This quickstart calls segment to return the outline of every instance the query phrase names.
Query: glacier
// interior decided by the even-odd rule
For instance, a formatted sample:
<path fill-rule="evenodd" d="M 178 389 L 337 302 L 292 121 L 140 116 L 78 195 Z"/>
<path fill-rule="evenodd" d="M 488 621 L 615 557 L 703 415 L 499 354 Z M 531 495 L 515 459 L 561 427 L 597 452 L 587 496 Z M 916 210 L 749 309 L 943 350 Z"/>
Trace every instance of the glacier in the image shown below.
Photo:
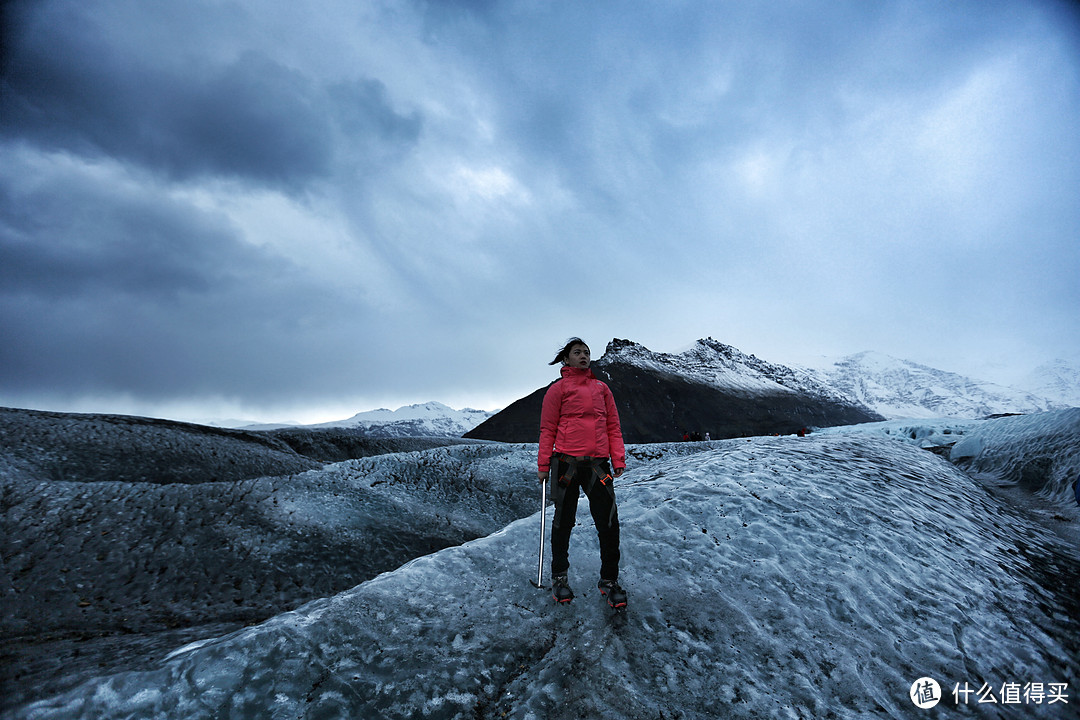
<path fill-rule="evenodd" d="M 991 488 L 1014 488 L 1018 486 L 1044 501 L 1044 508 L 1067 503 L 1075 494 L 1075 485 L 1080 477 L 1080 407 L 1060 411 L 969 420 L 950 418 L 895 420 L 838 428 L 824 428 L 817 431 L 827 433 L 867 433 L 884 435 L 928 449 L 939 449 L 943 455 Z"/>
<path fill-rule="evenodd" d="M 581 511 L 571 546 L 571 581 L 579 597 L 567 607 L 553 605 L 547 592 L 533 588 L 540 511 L 473 540 L 413 559 L 350 588 L 248 627 L 171 649 L 141 668 L 102 674 L 44 699 L 4 710 L 3 718 L 544 718 L 802 718 L 929 717 L 909 696 L 915 681 L 928 677 L 940 682 L 942 707 L 973 718 L 1077 717 L 1080 658 L 1080 560 L 1074 538 L 1080 513 L 1060 491 L 1056 477 L 1010 481 L 1015 455 L 1078 446 L 1078 410 L 986 421 L 978 427 L 929 422 L 903 433 L 886 423 L 794 436 L 632 446 L 626 473 L 617 481 L 624 556 L 622 582 L 630 594 L 630 610 L 619 623 L 596 592 L 597 548 L 587 511 Z M 333 494 L 292 490 L 313 524 L 342 502 L 355 515 L 363 506 L 341 499 L 370 490 L 381 460 L 368 458 L 362 473 L 353 461 L 302 474 L 310 482 L 331 473 Z M 379 484 L 387 502 L 421 503 L 417 481 Z M 446 493 L 462 466 L 439 479 L 438 449 L 412 454 Z M 520 445 L 498 454 L 499 466 L 531 468 L 535 446 Z M 1043 511 L 1034 514 L 995 489 L 1010 483 Z M 976 471 L 970 475 L 927 446 L 947 444 Z"/>

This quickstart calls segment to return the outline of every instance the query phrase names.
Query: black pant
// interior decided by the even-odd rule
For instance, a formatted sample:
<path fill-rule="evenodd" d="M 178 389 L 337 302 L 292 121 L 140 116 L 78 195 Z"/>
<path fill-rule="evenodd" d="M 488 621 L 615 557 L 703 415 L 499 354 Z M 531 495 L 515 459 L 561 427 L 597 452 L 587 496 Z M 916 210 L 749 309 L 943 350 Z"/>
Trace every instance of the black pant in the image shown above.
<path fill-rule="evenodd" d="M 618 579 L 620 555 L 619 542 L 619 527 L 613 480 L 608 459 L 574 462 L 556 455 L 552 459 L 552 468 L 557 471 L 551 477 L 551 496 L 555 504 L 555 511 L 551 531 L 551 571 L 553 576 L 566 574 L 569 567 L 568 549 L 571 532 L 575 524 L 580 489 L 584 490 L 590 504 L 590 510 L 596 526 L 599 540 L 601 565 L 600 575 L 602 579 L 614 581 Z"/>

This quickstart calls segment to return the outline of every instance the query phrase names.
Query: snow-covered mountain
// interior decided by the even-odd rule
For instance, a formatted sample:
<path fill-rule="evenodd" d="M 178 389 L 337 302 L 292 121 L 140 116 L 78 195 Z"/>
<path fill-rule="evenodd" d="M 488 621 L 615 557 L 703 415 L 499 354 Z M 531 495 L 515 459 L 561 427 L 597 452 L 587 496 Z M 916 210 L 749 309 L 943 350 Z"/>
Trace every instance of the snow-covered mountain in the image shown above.
<path fill-rule="evenodd" d="M 1039 396 L 1049 398 L 1057 403 L 1072 407 L 1080 407 L 1080 363 L 1058 359 L 1039 366 L 1016 384 Z"/>
<path fill-rule="evenodd" d="M 688 350 L 673 354 L 652 351 L 640 344 L 627 340 L 613 340 L 596 364 L 601 368 L 611 364 L 624 363 L 663 374 L 695 381 L 701 384 L 749 395 L 800 394 L 829 399 L 839 403 L 850 403 L 850 398 L 811 374 L 798 372 L 789 367 L 765 361 L 710 337 L 696 341 Z"/>
<path fill-rule="evenodd" d="M 382 408 L 361 412 L 347 419 L 303 426 L 269 425 L 245 426 L 250 430 L 269 430 L 287 427 L 299 427 L 311 429 L 328 428 L 340 428 L 356 430 L 365 437 L 378 438 L 409 437 L 460 437 L 496 412 L 466 408 L 458 410 L 436 401 L 409 405 L 393 410 Z"/>
<path fill-rule="evenodd" d="M 660 442 L 680 438 L 686 433 L 722 438 L 771 434 L 792 434 L 803 428 L 851 424 L 883 419 L 879 415 L 805 372 L 800 374 L 787 367 L 766 362 L 709 338 L 697 341 L 689 350 L 675 354 L 655 352 L 631 340 L 615 339 L 609 342 L 603 355 L 591 365 L 595 375 L 610 386 L 618 407 L 623 434 L 626 442 Z M 515 402 L 465 435 L 466 437 L 511 442 L 531 442 L 538 438 L 540 410 L 545 387 Z"/>
<path fill-rule="evenodd" d="M 1040 412 L 1067 407 L 1066 403 L 1049 400 L 1026 391 L 1009 388 L 874 352 L 863 352 L 833 361 L 826 361 L 805 372 L 817 375 L 820 381 L 887 418 L 924 418 L 939 417 L 978 418 L 996 414 Z"/>
<path fill-rule="evenodd" d="M 532 472 L 536 444 L 455 446 L 338 463 L 285 478 L 199 485 L 25 480 L 14 466 L 4 478 L 4 603 L 39 625 L 63 616 L 73 623 L 65 655 L 58 632 L 5 636 L 5 720 L 105 720 L 124 718 L 623 718 L 924 718 L 931 714 L 1017 719 L 1074 717 L 1080 670 L 1080 559 L 1067 531 L 1080 521 L 1075 505 L 1047 499 L 1019 508 L 997 491 L 1014 453 L 1062 455 L 1042 441 L 1080 433 L 1080 409 L 1029 418 L 1002 418 L 963 428 L 964 455 L 993 481 L 980 481 L 904 438 L 861 426 L 810 435 L 630 446 L 627 472 L 617 480 L 623 555 L 621 580 L 631 599 L 624 622 L 616 622 L 594 587 L 598 562 L 588 510 L 581 509 L 571 545 L 571 582 L 579 597 L 564 607 L 528 583 L 536 572 L 539 513 L 507 522 L 517 503 L 540 504 Z M 362 555 L 347 546 L 390 547 L 418 520 L 429 529 L 462 525 L 490 534 L 428 554 L 253 626 L 226 625 L 233 600 L 273 605 L 275 597 Z M 173 630 L 207 593 L 224 620 L 185 637 Z M 92 632 L 79 613 L 125 629 L 136 619 L 161 625 L 160 638 Z M 943 710 L 923 711 L 911 699 L 918 679 L 934 678 Z M 1063 477 L 1076 477 L 1080 458 L 1063 456 Z M 912 435 L 953 435 L 933 426 Z M 43 693 L 40 677 L 60 675 Z M 33 657 L 34 642 L 49 646 Z"/>

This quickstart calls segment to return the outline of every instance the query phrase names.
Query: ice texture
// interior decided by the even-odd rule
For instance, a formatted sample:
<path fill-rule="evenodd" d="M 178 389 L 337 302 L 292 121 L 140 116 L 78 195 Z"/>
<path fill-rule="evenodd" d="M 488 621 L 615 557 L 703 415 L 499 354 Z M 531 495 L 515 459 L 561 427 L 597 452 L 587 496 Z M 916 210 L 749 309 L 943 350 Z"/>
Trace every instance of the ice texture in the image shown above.
<path fill-rule="evenodd" d="M 938 448 L 954 463 L 976 477 L 1003 485 L 1018 485 L 1042 500 L 1049 508 L 1071 504 L 1074 483 L 1080 478 L 1080 407 L 1057 411 L 974 420 L 946 419 L 897 420 L 846 427 L 822 429 L 817 432 L 846 434 L 861 433 L 884 435 L 925 448 Z"/>
<path fill-rule="evenodd" d="M 492 534 L 421 557 L 351 588 L 245 629 L 175 650 L 148 669 L 98 677 L 48 699 L 7 712 L 4 717 L 40 720 L 90 718 L 695 718 L 929 718 L 907 696 L 913 680 L 927 675 L 938 679 L 951 706 L 953 684 L 999 687 L 1010 682 L 1068 683 L 1069 703 L 966 705 L 945 710 L 976 717 L 1076 717 L 1079 626 L 1075 590 L 1080 584 L 1076 548 L 1013 508 L 937 454 L 878 432 L 833 433 L 632 448 L 630 468 L 616 483 L 622 529 L 623 574 L 631 605 L 625 616 L 614 616 L 596 591 L 597 541 L 585 509 L 571 543 L 571 582 L 578 596 L 569 606 L 557 606 L 528 580 L 535 577 L 539 514 L 515 521 Z M 1072 427 L 1073 416 L 1054 414 L 1046 427 Z M 988 434 L 980 452 L 1009 443 Z"/>

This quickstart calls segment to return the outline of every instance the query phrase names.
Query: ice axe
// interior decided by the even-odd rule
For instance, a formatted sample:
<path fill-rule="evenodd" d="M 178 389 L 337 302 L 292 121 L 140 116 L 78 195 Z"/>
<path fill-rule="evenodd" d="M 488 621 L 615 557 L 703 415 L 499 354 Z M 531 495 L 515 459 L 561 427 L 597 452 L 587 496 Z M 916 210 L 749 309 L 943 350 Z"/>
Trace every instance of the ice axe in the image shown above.
<path fill-rule="evenodd" d="M 538 562 L 537 577 L 535 582 L 530 581 L 536 588 L 543 588 L 542 579 L 544 552 L 545 525 L 547 487 L 548 482 L 546 478 L 541 484 L 540 530 L 539 543 L 539 557 Z"/>

